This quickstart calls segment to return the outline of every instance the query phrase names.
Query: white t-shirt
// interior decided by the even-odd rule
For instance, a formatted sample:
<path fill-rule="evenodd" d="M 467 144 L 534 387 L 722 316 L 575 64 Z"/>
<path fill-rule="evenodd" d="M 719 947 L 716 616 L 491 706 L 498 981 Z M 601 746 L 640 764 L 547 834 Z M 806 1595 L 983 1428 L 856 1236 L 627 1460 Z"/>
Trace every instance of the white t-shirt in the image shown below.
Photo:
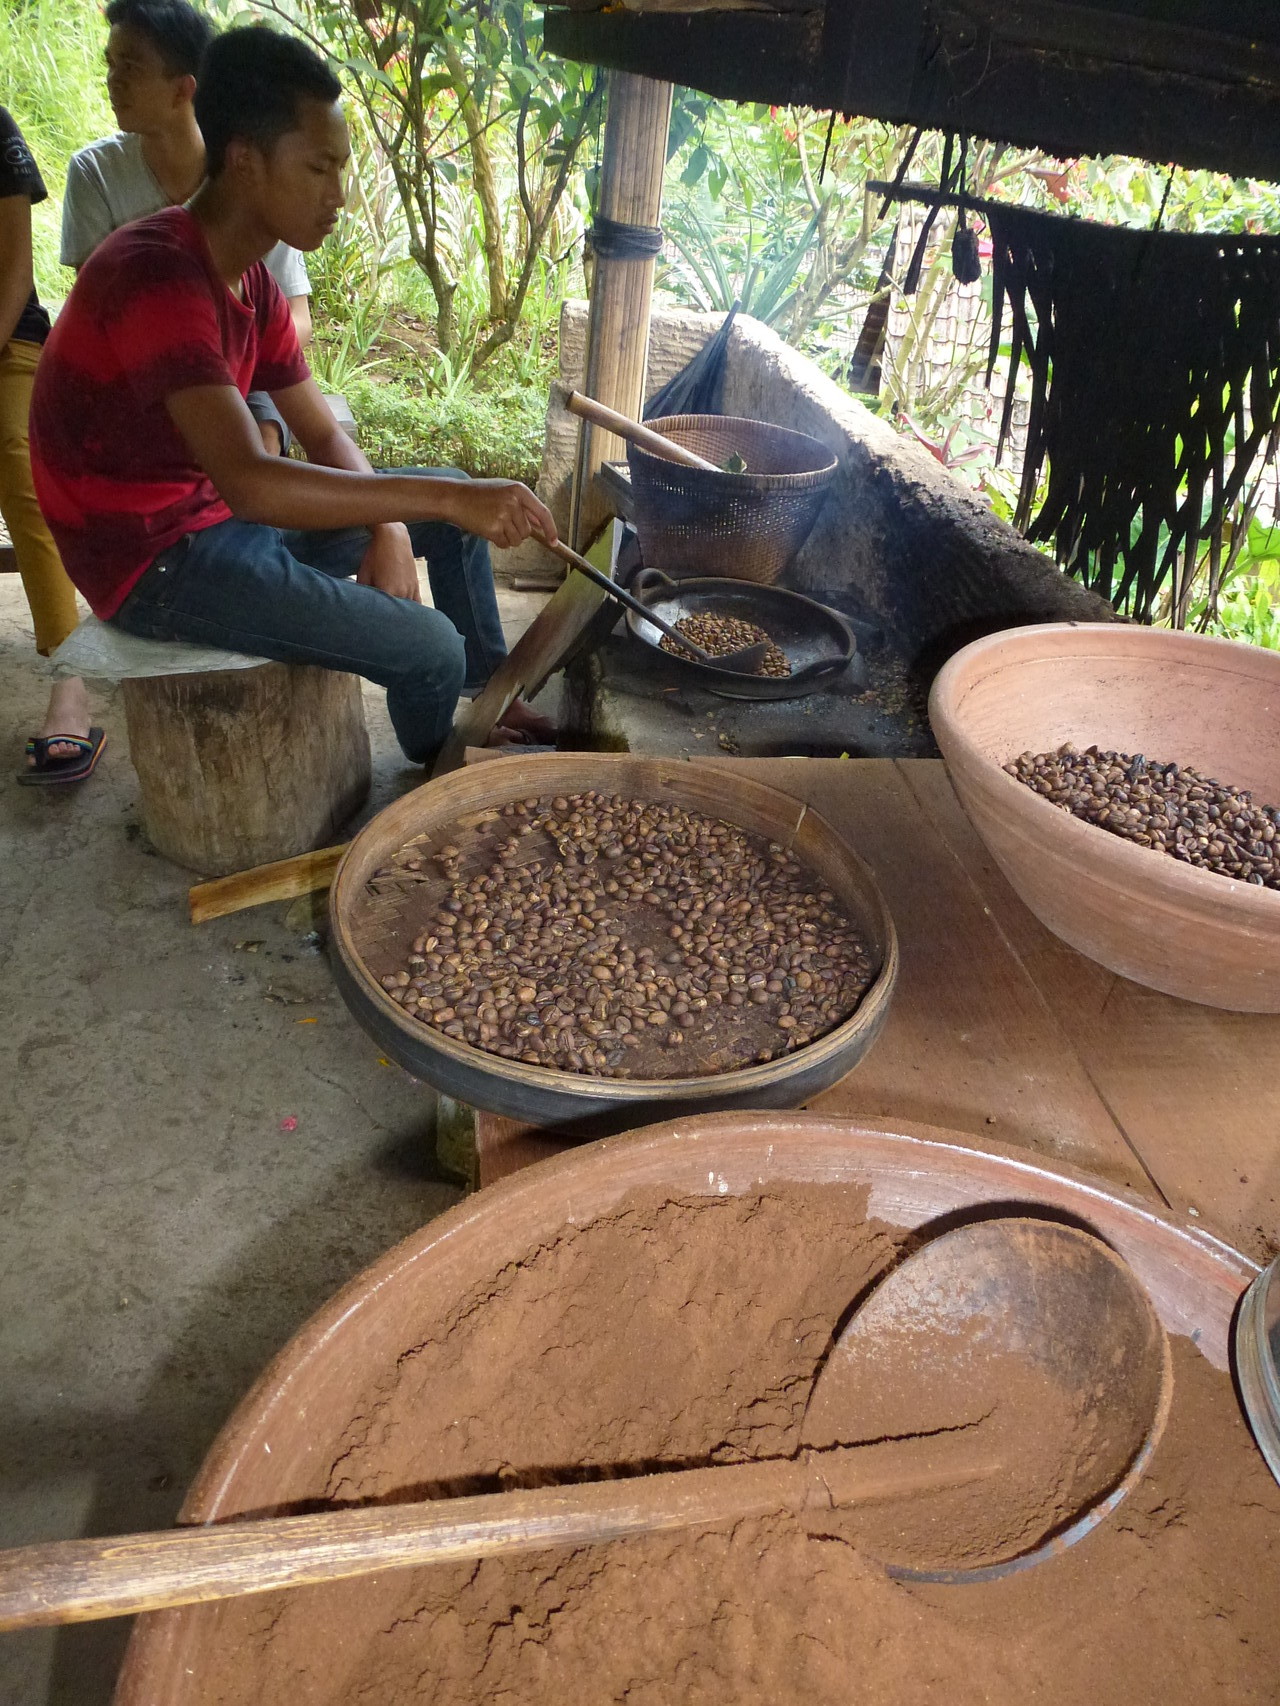
<path fill-rule="evenodd" d="M 107 235 L 123 225 L 162 210 L 170 201 L 143 158 L 141 136 L 135 133 L 119 133 L 78 150 L 69 161 L 63 209 L 60 258 L 64 265 L 79 267 Z M 309 295 L 311 288 L 303 256 L 296 250 L 280 242 L 265 256 L 265 263 L 287 298 Z"/>

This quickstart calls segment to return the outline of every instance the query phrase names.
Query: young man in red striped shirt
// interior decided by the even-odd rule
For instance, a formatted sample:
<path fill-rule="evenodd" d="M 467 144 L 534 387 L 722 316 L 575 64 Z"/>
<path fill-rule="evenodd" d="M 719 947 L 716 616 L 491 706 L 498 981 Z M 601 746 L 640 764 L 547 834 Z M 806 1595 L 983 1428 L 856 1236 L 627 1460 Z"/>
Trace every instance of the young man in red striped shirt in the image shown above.
<path fill-rule="evenodd" d="M 536 533 L 555 539 L 553 518 L 532 492 L 514 480 L 471 480 L 448 469 L 376 473 L 335 422 L 306 366 L 284 298 L 262 259 L 279 240 L 304 251 L 317 248 L 338 218 L 349 147 L 338 82 L 322 59 L 297 38 L 249 27 L 216 37 L 202 62 L 195 111 L 207 150 L 208 177 L 189 202 L 126 226 L 105 240 L 86 263 L 44 349 L 31 406 L 32 463 L 38 496 L 70 576 L 100 617 L 143 637 L 181 640 L 359 673 L 385 687 L 391 720 L 407 757 L 428 764 L 448 731 L 459 691 L 480 688 L 505 652 L 486 541 L 509 547 Z M 269 392 L 309 461 L 287 461 L 267 454 L 244 399 L 250 388 Z M 511 734 L 545 733 L 544 721 L 520 703 L 507 716 Z M 435 610 L 420 604 L 414 556 L 427 557 Z"/>

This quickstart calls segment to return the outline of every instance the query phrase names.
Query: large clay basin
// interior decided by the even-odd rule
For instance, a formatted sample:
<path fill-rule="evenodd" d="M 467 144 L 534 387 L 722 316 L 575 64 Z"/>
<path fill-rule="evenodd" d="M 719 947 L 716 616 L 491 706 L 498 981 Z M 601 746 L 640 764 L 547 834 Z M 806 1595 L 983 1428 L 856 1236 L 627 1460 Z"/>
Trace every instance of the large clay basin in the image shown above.
<path fill-rule="evenodd" d="M 1065 1169 L 1047 1170 L 1024 1152 L 983 1153 L 951 1140 L 948 1133 L 902 1135 L 808 1115 L 739 1113 L 670 1122 L 567 1152 L 470 1197 L 389 1252 L 330 1301 L 274 1360 L 222 1430 L 185 1502 L 180 1520 L 196 1523 L 273 1510 L 321 1495 L 343 1432 L 417 1339 L 425 1305 L 480 1289 L 540 1243 L 612 1209 L 627 1192 L 659 1187 L 678 1196 L 748 1193 L 763 1182 L 799 1181 L 867 1186 L 869 1214 L 899 1229 L 961 1219 L 970 1212 L 1047 1211 L 1097 1232 L 1133 1268 L 1169 1334 L 1189 1336 L 1213 1367 L 1227 1369 L 1232 1312 L 1258 1268 L 1212 1236 L 1155 1213 L 1147 1203 Z M 190 1706 L 218 1698 L 218 1678 L 236 1661 L 220 1631 L 225 1606 L 213 1604 L 144 1615 L 135 1626 L 116 1695 L 116 1706 Z M 344 1638 L 375 1640 L 376 1631 L 351 1629 Z"/>
<path fill-rule="evenodd" d="M 1043 924 L 1082 954 L 1143 985 L 1195 1002 L 1237 1011 L 1280 1012 L 1280 892 L 1204 871 L 1132 844 L 1051 805 L 1004 772 L 1001 766 L 1025 751 L 1044 752 L 1069 741 L 1185 764 L 1229 785 L 1250 789 L 1259 803 L 1280 807 L 1280 653 L 1238 643 L 1139 626 L 1055 624 L 1013 629 L 979 640 L 957 653 L 937 676 L 930 698 L 930 722 L 961 803 L 1009 882 Z"/>

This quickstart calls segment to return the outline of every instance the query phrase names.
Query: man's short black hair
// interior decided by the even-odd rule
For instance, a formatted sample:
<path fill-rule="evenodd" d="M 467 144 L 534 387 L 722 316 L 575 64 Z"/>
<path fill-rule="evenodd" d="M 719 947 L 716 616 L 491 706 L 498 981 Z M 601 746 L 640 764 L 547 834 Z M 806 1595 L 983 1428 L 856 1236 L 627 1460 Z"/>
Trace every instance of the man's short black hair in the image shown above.
<path fill-rule="evenodd" d="M 298 127 L 298 100 L 308 97 L 331 105 L 341 96 L 340 82 L 323 58 L 299 38 L 258 26 L 231 29 L 213 39 L 202 60 L 194 103 L 195 116 L 205 142 L 207 174 L 212 180 L 223 170 L 228 142 L 237 138 L 249 141 L 267 155 L 281 136 Z"/>
<path fill-rule="evenodd" d="M 148 39 L 158 51 L 170 76 L 196 75 L 202 57 L 215 35 L 214 26 L 208 18 L 185 0 L 111 0 L 104 10 L 108 26 L 126 26 Z"/>

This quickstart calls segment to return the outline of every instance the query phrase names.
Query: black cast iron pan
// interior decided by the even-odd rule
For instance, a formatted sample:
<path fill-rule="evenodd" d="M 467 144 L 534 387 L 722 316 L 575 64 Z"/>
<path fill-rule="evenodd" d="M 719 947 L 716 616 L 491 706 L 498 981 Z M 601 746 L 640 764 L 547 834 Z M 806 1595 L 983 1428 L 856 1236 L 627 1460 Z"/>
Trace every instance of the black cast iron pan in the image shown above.
<path fill-rule="evenodd" d="M 722 577 L 673 580 L 655 568 L 641 568 L 627 587 L 638 600 L 671 625 L 690 615 L 717 614 L 757 623 L 786 654 L 793 668 L 790 677 L 749 676 L 708 665 L 679 654 L 662 652 L 663 659 L 709 690 L 725 697 L 754 700 L 777 700 L 804 696 L 830 687 L 848 667 L 856 649 L 856 638 L 846 620 L 838 612 L 790 590 Z M 627 612 L 627 627 L 637 642 L 660 651 L 661 632 L 633 612 Z"/>

